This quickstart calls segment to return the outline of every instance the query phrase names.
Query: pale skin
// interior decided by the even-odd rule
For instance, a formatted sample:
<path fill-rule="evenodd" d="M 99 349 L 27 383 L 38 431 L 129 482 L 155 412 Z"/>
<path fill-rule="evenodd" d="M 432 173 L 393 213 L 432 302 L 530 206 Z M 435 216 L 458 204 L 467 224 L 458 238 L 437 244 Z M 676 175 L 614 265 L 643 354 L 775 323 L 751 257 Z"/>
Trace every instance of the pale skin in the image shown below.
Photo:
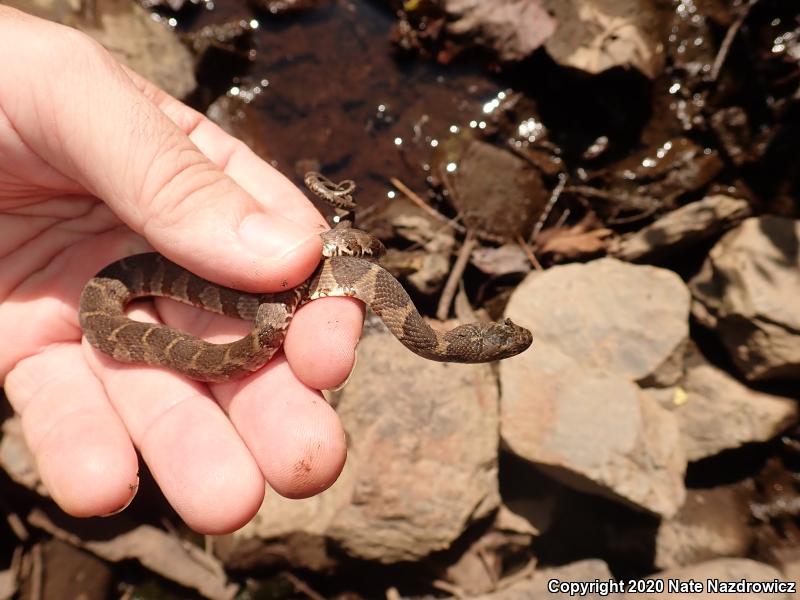
<path fill-rule="evenodd" d="M 347 298 L 320 299 L 302 307 L 294 317 L 282 352 L 253 376 L 227 384 L 200 384 L 162 369 L 117 363 L 82 342 L 76 306 L 82 286 L 100 268 L 121 257 L 153 249 L 205 278 L 244 290 L 270 292 L 292 287 L 307 278 L 320 259 L 319 233 L 326 223 L 300 191 L 242 144 L 203 117 L 114 61 L 99 45 L 80 33 L 0 5 L 0 56 L 7 57 L 0 71 L 0 383 L 21 421 L 44 484 L 61 508 L 75 516 L 108 515 L 124 508 L 134 498 L 138 483 L 137 449 L 170 503 L 190 527 L 203 534 L 235 531 L 253 517 L 264 497 L 265 483 L 286 497 L 309 497 L 329 487 L 340 473 L 346 457 L 345 435 L 338 417 L 317 390 L 339 386 L 350 374 L 363 318 L 363 305 Z M 159 300 L 151 309 L 136 309 L 133 318 L 159 320 L 214 341 L 228 340 L 248 327 L 168 300 Z"/>

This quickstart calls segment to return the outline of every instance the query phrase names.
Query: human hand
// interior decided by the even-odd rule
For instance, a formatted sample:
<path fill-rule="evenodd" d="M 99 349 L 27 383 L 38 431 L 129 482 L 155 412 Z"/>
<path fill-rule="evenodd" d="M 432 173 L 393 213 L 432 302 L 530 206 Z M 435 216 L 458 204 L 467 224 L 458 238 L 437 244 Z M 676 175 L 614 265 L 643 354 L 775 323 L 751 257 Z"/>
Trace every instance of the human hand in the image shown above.
<path fill-rule="evenodd" d="M 276 291 L 299 284 L 310 275 L 320 258 L 322 217 L 289 181 L 212 123 L 115 62 L 101 47 L 79 32 L 0 6 L 0 55 L 5 57 L 0 75 L 0 340 L 0 380 L 14 409 L 21 414 L 24 432 L 46 487 L 63 510 L 78 517 L 108 514 L 127 506 L 137 490 L 137 448 L 166 497 L 189 526 L 205 534 L 237 530 L 255 514 L 263 498 L 265 479 L 279 494 L 302 498 L 323 491 L 337 478 L 347 454 L 340 420 L 317 390 L 341 384 L 351 370 L 364 310 L 358 302 L 343 298 L 320 299 L 301 308 L 294 317 L 281 353 L 255 374 L 237 382 L 204 385 L 159 368 L 119 364 L 82 343 L 76 307 L 81 288 L 96 271 L 116 259 L 153 248 L 197 274 L 220 283 L 248 291 Z M 207 337 L 230 329 L 230 320 L 167 300 L 157 300 L 154 310 L 131 313 L 136 319 L 160 319 L 174 327 Z"/>

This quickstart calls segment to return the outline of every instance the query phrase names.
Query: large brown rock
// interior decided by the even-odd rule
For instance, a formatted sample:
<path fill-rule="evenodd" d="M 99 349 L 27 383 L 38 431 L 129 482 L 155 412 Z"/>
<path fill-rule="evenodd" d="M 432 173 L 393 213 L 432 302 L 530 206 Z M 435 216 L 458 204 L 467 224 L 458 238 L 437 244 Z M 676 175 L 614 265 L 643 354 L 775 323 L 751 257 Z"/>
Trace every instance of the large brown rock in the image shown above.
<path fill-rule="evenodd" d="M 675 394 L 681 400 L 674 405 L 674 411 L 678 419 L 687 456 L 690 461 L 698 460 L 718 453 L 724 450 L 739 447 L 747 443 L 767 441 L 779 434 L 798 418 L 797 402 L 789 398 L 758 392 L 747 387 L 723 371 L 709 364 L 699 357 L 695 357 L 688 365 L 682 387 L 684 394 Z"/>
<path fill-rule="evenodd" d="M 699 243 L 713 238 L 748 216 L 750 211 L 749 204 L 746 200 L 719 194 L 705 197 L 701 200 L 689 203 L 664 215 L 653 223 L 632 234 L 623 240 L 614 251 L 614 255 L 623 260 L 633 261 L 650 260 L 673 255 Z"/>
<path fill-rule="evenodd" d="M 701 323 L 715 331 L 736 365 L 748 380 L 781 378 L 800 379 L 800 260 L 800 221 L 776 216 L 765 216 L 745 220 L 740 226 L 726 234 L 712 249 L 699 274 L 689 284 L 695 299 L 692 308 L 693 314 Z"/>
<path fill-rule="evenodd" d="M 97 40 L 119 61 L 154 83 L 163 90 L 180 99 L 192 92 L 197 85 L 194 75 L 194 59 L 191 53 L 165 21 L 156 19 L 138 3 L 121 0 L 95 0 L 91 2 L 75 2 L 68 0 L 11 0 L 3 3 L 41 17 L 75 27 Z"/>
<path fill-rule="evenodd" d="M 452 365 L 425 360 L 409 352 L 390 333 L 376 332 L 364 336 L 358 348 L 358 365 L 347 385 L 338 395 L 337 409 L 344 423 L 350 443 L 347 466 L 337 482 L 323 494 L 306 500 L 287 500 L 270 492 L 256 518 L 233 536 L 226 563 L 238 560 L 238 548 L 254 555 L 253 542 L 301 533 L 333 540 L 354 557 L 388 563 L 418 559 L 450 545 L 473 520 L 486 516 L 500 505 L 497 484 L 498 398 L 496 381 L 488 365 Z"/>
<path fill-rule="evenodd" d="M 637 381 L 675 381 L 680 374 L 683 350 L 688 334 L 689 294 L 679 277 L 668 271 L 605 259 L 583 265 L 573 264 L 531 275 L 514 291 L 506 315 L 535 332 L 535 349 L 501 363 L 501 437 L 512 452 L 547 469 L 549 474 L 578 489 L 620 498 L 641 508 L 665 516 L 674 515 L 684 500 L 683 474 L 686 466 L 676 417 L 639 389 Z"/>

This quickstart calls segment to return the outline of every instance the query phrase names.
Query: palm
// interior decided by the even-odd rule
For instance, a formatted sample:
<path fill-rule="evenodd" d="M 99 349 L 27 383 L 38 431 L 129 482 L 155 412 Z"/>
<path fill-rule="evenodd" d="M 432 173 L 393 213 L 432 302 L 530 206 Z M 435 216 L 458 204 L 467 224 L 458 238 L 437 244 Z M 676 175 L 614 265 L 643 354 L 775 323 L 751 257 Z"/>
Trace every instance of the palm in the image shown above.
<path fill-rule="evenodd" d="M 0 381 L 21 360 L 53 344 L 64 343 L 79 343 L 81 335 L 77 320 L 77 300 L 83 283 L 90 277 L 95 266 L 91 257 L 103 255 L 102 249 L 110 245 L 143 247 L 144 242 L 123 226 L 106 205 L 87 195 L 56 196 L 51 190 L 27 191 L 24 199 L 10 197 L 9 186 L 0 186 L 0 231 L 8 232 L 0 241 L 0 269 L 5 274 L 0 289 L 0 336 L 5 340 L 14 340 L 13 344 L 0 345 Z"/>

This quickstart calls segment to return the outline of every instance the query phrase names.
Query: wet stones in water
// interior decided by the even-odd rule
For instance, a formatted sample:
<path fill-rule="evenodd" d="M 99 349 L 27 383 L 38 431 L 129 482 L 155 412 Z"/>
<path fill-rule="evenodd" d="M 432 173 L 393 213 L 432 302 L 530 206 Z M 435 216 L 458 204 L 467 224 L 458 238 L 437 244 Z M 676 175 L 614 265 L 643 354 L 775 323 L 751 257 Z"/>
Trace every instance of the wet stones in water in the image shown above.
<path fill-rule="evenodd" d="M 247 48 L 251 43 L 250 35 L 258 26 L 256 21 L 243 19 L 226 23 L 208 25 L 195 32 L 186 34 L 181 38 L 199 58 L 212 47 L 233 54 L 248 54 Z"/>
<path fill-rule="evenodd" d="M 600 184 L 594 189 L 585 186 L 575 187 L 574 191 L 590 200 L 600 200 L 592 204 L 601 215 L 612 219 L 621 215 L 640 214 L 644 216 L 676 207 L 678 199 L 688 193 L 701 189 L 710 183 L 722 170 L 723 164 L 717 153 L 702 147 L 686 138 L 678 137 L 648 148 L 594 174 L 589 180 L 590 184 Z"/>
<path fill-rule="evenodd" d="M 329 0 L 249 0 L 249 4 L 255 9 L 263 11 L 273 15 L 278 15 L 308 10 L 327 3 Z"/>
<path fill-rule="evenodd" d="M 510 152 L 485 142 L 459 134 L 445 141 L 434 156 L 432 171 L 435 179 L 445 187 L 449 201 L 460 216 L 463 224 L 481 238 L 498 242 L 512 240 L 519 235 L 525 237 L 529 234 L 548 198 L 548 192 L 543 184 L 541 174 L 526 161 Z"/>

